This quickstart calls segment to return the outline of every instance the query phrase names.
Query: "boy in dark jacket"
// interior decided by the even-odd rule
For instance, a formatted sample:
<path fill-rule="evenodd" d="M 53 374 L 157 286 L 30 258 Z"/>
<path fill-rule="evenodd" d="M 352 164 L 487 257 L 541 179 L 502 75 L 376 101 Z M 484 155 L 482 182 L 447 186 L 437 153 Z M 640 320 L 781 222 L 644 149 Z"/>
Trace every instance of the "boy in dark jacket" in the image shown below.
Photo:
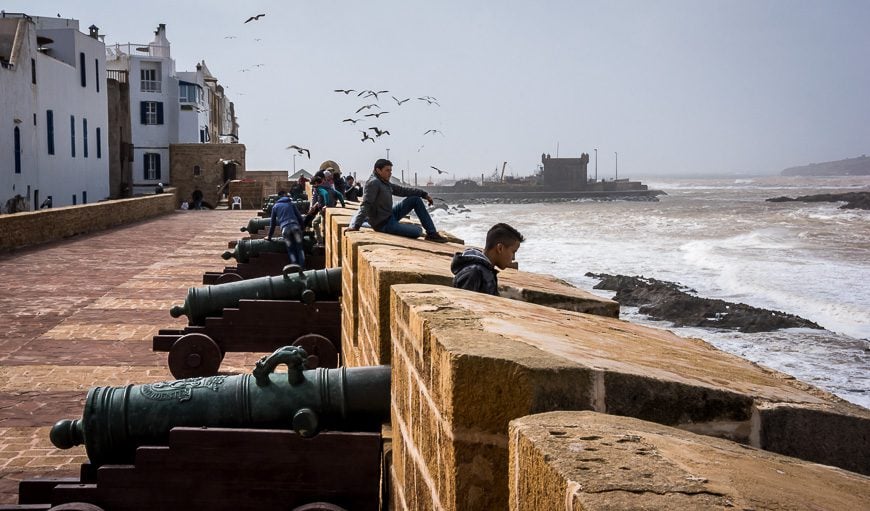
<path fill-rule="evenodd" d="M 486 239 L 486 245 L 483 251 L 476 248 L 467 248 L 461 253 L 456 253 L 451 264 L 451 270 L 454 275 L 453 286 L 457 288 L 498 296 L 497 268 L 503 269 L 512 265 L 516 253 L 524 239 L 518 231 L 506 223 L 498 223 L 489 229 Z"/>

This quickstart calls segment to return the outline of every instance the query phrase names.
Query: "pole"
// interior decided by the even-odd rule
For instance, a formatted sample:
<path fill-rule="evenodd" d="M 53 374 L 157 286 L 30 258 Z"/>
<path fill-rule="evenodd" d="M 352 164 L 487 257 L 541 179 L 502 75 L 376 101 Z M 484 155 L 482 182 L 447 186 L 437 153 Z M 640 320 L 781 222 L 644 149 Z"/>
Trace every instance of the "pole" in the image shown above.
<path fill-rule="evenodd" d="M 390 160 L 389 159 L 389 153 L 390 149 L 388 148 L 386 148 L 386 159 Z"/>
<path fill-rule="evenodd" d="M 295 175 L 296 171 L 296 166 L 295 161 L 297 154 L 293 154 L 293 172 Z"/>
<path fill-rule="evenodd" d="M 405 184 L 404 175 L 405 170 L 403 168 L 401 171 L 401 182 L 403 185 Z"/>
<path fill-rule="evenodd" d="M 595 180 L 597 183 L 597 155 L 598 149 L 596 148 L 594 149 L 595 153 Z"/>
<path fill-rule="evenodd" d="M 615 181 L 618 180 L 618 154 L 619 153 L 615 152 Z"/>

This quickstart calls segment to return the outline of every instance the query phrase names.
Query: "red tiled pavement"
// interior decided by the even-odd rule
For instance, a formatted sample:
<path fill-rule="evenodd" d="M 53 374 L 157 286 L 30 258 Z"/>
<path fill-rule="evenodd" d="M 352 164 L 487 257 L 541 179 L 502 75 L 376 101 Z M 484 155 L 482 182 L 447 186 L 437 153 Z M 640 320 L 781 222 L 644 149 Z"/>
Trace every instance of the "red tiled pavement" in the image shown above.
<path fill-rule="evenodd" d="M 0 442 L 0 503 L 16 503 L 18 480 L 41 475 L 56 477 L 74 476 L 86 458 L 83 447 L 58 451 L 48 441 L 48 428 L 59 419 L 80 417 L 87 388 L 100 385 L 119 385 L 173 379 L 166 366 L 166 353 L 151 352 L 151 338 L 159 328 L 183 328 L 186 318 L 174 319 L 167 313 L 170 305 L 183 302 L 188 287 L 200 285 L 203 271 L 221 271 L 226 263 L 220 257 L 229 240 L 241 237 L 239 227 L 247 223 L 254 211 L 181 211 L 152 220 L 0 256 Z M 228 354 L 222 370 L 245 369 L 257 355 Z"/>

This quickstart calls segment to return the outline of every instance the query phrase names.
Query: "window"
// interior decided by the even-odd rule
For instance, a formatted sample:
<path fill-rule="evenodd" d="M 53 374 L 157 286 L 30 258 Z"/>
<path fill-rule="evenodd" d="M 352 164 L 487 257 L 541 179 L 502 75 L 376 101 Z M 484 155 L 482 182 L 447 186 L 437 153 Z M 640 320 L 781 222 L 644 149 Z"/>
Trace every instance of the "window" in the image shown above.
<path fill-rule="evenodd" d="M 144 153 L 144 179 L 149 180 L 157 180 L 161 179 L 160 153 Z"/>
<path fill-rule="evenodd" d="M 87 204 L 87 191 L 82 191 L 82 204 Z"/>
<path fill-rule="evenodd" d="M 74 194 L 72 196 L 72 205 L 76 205 L 77 203 L 77 196 L 78 195 Z"/>
<path fill-rule="evenodd" d="M 46 110 L 46 120 L 47 150 L 49 155 L 55 155 L 54 136 L 53 110 Z"/>
<path fill-rule="evenodd" d="M 83 119 L 83 157 L 86 158 L 88 157 L 88 136 L 87 123 L 87 119 Z"/>
<path fill-rule="evenodd" d="M 80 70 L 81 86 L 86 88 L 86 58 L 84 52 L 80 52 Z"/>
<path fill-rule="evenodd" d="M 163 102 L 144 101 L 140 103 L 140 118 L 141 124 L 148 125 L 163 125 Z"/>
<path fill-rule="evenodd" d="M 16 126 L 14 129 L 14 174 L 21 174 L 21 150 L 20 129 Z"/>
<path fill-rule="evenodd" d="M 96 130 L 96 144 L 97 158 L 100 159 L 101 157 L 101 128 L 97 127 Z"/>
<path fill-rule="evenodd" d="M 31 72 L 32 84 L 36 84 L 37 83 L 36 78 L 36 60 L 33 58 L 31 58 Z"/>
<path fill-rule="evenodd" d="M 141 89 L 142 92 L 161 92 L 161 79 L 159 71 L 159 68 L 146 68 L 148 67 L 140 69 Z"/>
<path fill-rule="evenodd" d="M 71 156 L 75 158 L 75 117 L 71 115 L 70 118 L 70 122 L 71 152 Z"/>
<path fill-rule="evenodd" d="M 197 86 L 193 84 L 181 83 L 179 86 L 179 101 L 182 103 L 197 103 Z"/>
<path fill-rule="evenodd" d="M 193 176 L 196 177 L 201 176 L 201 168 L 199 165 L 195 165 L 193 168 Z"/>
<path fill-rule="evenodd" d="M 95 59 L 95 74 L 96 92 L 100 92 L 100 80 L 99 63 L 99 59 Z"/>
<path fill-rule="evenodd" d="M 200 143 L 205 143 L 206 141 L 206 133 L 207 133 L 205 129 L 201 129 L 199 130 L 200 138 Z"/>

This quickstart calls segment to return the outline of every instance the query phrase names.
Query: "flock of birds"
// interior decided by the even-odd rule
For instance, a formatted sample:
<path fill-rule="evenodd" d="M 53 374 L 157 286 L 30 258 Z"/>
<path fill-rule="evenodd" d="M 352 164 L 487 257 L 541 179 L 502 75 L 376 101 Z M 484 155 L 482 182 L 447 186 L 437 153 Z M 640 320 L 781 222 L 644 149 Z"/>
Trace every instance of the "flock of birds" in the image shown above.
<path fill-rule="evenodd" d="M 354 125 L 367 117 L 378 119 L 384 115 L 390 114 L 390 111 L 383 109 L 379 104 L 375 102 L 362 105 L 353 113 L 356 115 L 365 110 L 377 109 L 381 111 L 370 111 L 359 118 L 349 117 L 342 120 L 341 123 L 350 123 Z M 362 90 L 350 89 L 336 89 L 333 91 L 347 96 L 353 93 L 357 93 L 356 97 L 363 99 L 373 98 L 377 101 L 380 99 L 379 95 L 389 93 L 389 90 L 378 90 L 366 89 Z M 363 130 L 357 130 L 362 134 L 361 142 L 369 141 L 374 142 L 383 135 L 390 135 L 390 131 L 377 126 L 373 126 Z M 416 99 L 425 102 L 429 105 L 433 105 L 440 106 L 436 98 L 431 96 L 423 96 Z M 401 106 L 412 99 L 411 97 L 400 99 L 393 95 L 389 96 L 395 101 L 397 108 Z M 435 129 L 431 129 L 424 131 L 424 135 L 437 133 L 443 135 L 442 131 Z M 369 134 L 370 130 L 375 136 Z"/>
<path fill-rule="evenodd" d="M 355 92 L 357 97 L 363 99 L 374 98 L 375 102 L 362 105 L 353 114 L 357 115 L 364 111 L 369 111 L 358 118 L 350 116 L 340 122 L 355 125 L 366 118 L 379 119 L 383 116 L 390 114 L 390 111 L 383 109 L 378 103 L 381 95 L 390 93 L 390 90 L 380 90 L 366 89 L 362 90 L 350 89 L 335 89 L 334 92 L 348 96 Z M 361 134 L 361 142 L 376 142 L 381 136 L 390 136 L 390 130 L 376 126 L 372 126 L 364 130 L 358 130 Z M 286 146 L 286 150 L 294 150 L 310 159 L 311 155 L 310 149 L 294 144 Z M 432 96 L 427 95 L 416 97 L 417 101 L 424 102 L 431 106 L 440 106 L 438 99 Z M 396 104 L 397 109 L 414 98 L 410 97 L 401 99 L 391 94 L 391 97 Z M 266 16 L 266 13 L 260 13 L 246 18 L 243 24 L 257 21 Z M 438 129 L 428 129 L 423 132 L 423 136 L 439 134 L 443 137 L 444 133 Z M 262 68 L 265 64 L 256 64 L 250 67 L 241 69 L 240 72 L 248 72 L 255 68 Z M 429 166 L 440 175 L 448 173 L 436 167 Z M 233 39 L 237 36 L 226 36 L 225 39 Z M 421 145 L 416 152 L 423 150 L 424 145 Z M 224 164 L 223 160 L 218 162 Z M 262 39 L 255 39 L 256 42 Z"/>

